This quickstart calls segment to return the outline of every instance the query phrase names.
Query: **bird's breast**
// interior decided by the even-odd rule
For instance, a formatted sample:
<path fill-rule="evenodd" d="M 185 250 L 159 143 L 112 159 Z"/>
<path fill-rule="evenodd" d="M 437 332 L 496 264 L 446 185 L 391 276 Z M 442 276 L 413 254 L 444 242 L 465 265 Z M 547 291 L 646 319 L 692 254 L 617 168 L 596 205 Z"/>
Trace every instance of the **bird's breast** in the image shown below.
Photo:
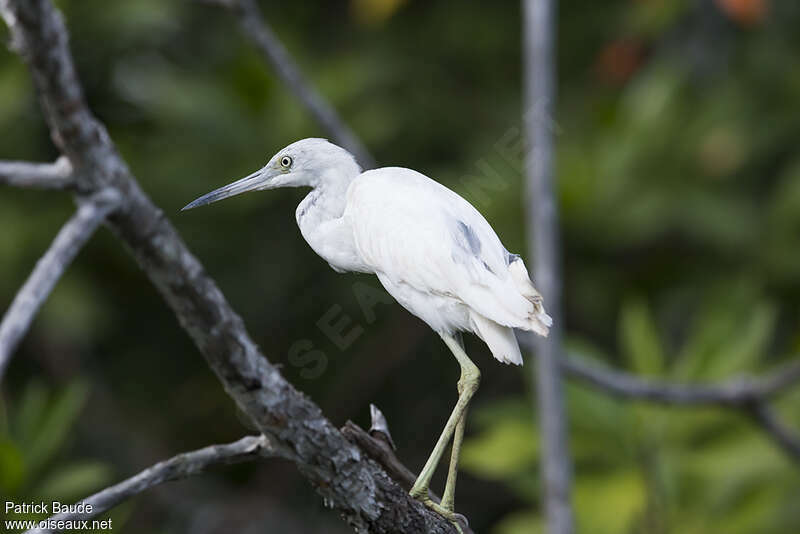
<path fill-rule="evenodd" d="M 327 208 L 325 199 L 312 193 L 300 203 L 296 212 L 297 224 L 304 238 L 317 255 L 329 263 L 332 268 L 338 272 L 373 272 L 371 268 L 364 263 L 356 247 L 351 225 L 345 216 L 335 216 L 336 212 Z"/>

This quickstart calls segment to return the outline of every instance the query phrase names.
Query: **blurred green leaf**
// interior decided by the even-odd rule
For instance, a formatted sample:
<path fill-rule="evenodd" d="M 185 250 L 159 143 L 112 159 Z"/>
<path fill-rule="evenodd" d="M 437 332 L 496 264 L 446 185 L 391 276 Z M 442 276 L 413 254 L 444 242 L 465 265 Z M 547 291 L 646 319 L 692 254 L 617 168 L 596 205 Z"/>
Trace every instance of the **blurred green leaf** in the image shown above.
<path fill-rule="evenodd" d="M 709 292 L 702 309 L 693 322 L 689 336 L 681 351 L 674 371 L 677 379 L 724 378 L 736 373 L 751 371 L 760 358 L 764 356 L 773 332 L 777 315 L 773 305 L 758 299 L 754 288 L 746 285 L 731 284 L 719 284 Z"/>
<path fill-rule="evenodd" d="M 78 462 L 69 464 L 54 471 L 39 484 L 32 489 L 32 494 L 37 495 L 43 499 L 60 499 L 67 502 L 76 500 L 92 493 L 106 485 L 111 481 L 112 471 L 106 464 L 98 462 Z"/>
<path fill-rule="evenodd" d="M 546 532 L 544 522 L 542 518 L 538 513 L 534 512 L 523 511 L 510 514 L 504 517 L 497 525 L 493 531 L 494 534 L 543 534 Z"/>
<path fill-rule="evenodd" d="M 574 500 L 579 530 L 586 530 L 595 534 L 615 534 L 632 530 L 637 519 L 643 514 L 646 501 L 646 488 L 640 474 L 634 471 L 621 471 L 603 476 L 584 477 L 575 489 Z"/>
<path fill-rule="evenodd" d="M 578 463 L 587 462 L 594 466 L 603 465 L 617 465 L 627 462 L 635 446 L 631 432 L 620 432 L 620 428 L 630 428 L 634 423 L 632 406 L 599 392 L 577 385 L 569 384 L 566 389 L 569 409 L 571 430 L 584 438 L 571 442 L 571 451 Z M 596 443 L 605 443 L 607 447 L 598 447 Z"/>
<path fill-rule="evenodd" d="M 37 380 L 31 380 L 26 386 L 23 394 L 19 402 L 16 415 L 13 420 L 14 433 L 15 437 L 25 449 L 32 447 L 35 440 L 37 431 L 44 418 L 47 407 L 47 391 L 43 383 Z"/>
<path fill-rule="evenodd" d="M 25 466 L 23 457 L 16 445 L 8 439 L 4 438 L 0 438 L 0 487 L 5 495 L 14 495 L 24 479 L 25 473 Z"/>
<path fill-rule="evenodd" d="M 69 432 L 79 415 L 88 397 L 88 388 L 85 383 L 77 381 L 66 386 L 62 392 L 56 396 L 49 409 L 36 430 L 35 438 L 33 442 L 25 452 L 26 458 L 31 472 L 36 472 L 43 467 L 62 446 L 64 441 L 68 437 Z"/>
<path fill-rule="evenodd" d="M 772 304 L 765 302 L 756 302 L 752 308 L 744 313 L 740 323 L 740 329 L 719 349 L 719 356 L 714 359 L 708 373 L 713 376 L 728 376 L 745 372 L 752 372 L 761 359 L 766 357 L 769 346 L 773 339 L 774 329 L 777 318 L 777 311 Z"/>
<path fill-rule="evenodd" d="M 646 375 L 657 375 L 661 373 L 664 367 L 664 357 L 656 326 L 646 302 L 640 298 L 632 298 L 623 303 L 621 311 L 620 324 L 620 335 L 623 352 L 631 367 L 636 373 Z"/>
<path fill-rule="evenodd" d="M 493 426 L 497 421 L 516 421 L 526 423 L 531 423 L 534 417 L 531 402 L 527 399 L 519 396 L 499 399 L 489 403 L 485 403 L 470 412 L 470 423 L 480 430 Z"/>
<path fill-rule="evenodd" d="M 466 469 L 480 476 L 499 479 L 519 474 L 523 470 L 532 468 L 538 462 L 538 445 L 539 439 L 530 422 L 526 422 L 513 419 L 503 419 L 495 422 L 480 434 L 465 441 L 462 448 L 461 465 Z"/>

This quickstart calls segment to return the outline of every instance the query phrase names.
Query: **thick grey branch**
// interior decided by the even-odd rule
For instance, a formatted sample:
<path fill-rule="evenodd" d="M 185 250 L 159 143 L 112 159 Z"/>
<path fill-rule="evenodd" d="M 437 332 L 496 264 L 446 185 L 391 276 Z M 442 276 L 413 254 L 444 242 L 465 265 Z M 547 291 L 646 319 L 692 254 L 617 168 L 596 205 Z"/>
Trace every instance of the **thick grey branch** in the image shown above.
<path fill-rule="evenodd" d="M 51 292 L 62 275 L 78 253 L 104 219 L 119 204 L 119 195 L 114 191 L 108 190 L 82 201 L 77 211 L 60 230 L 50 247 L 37 263 L 31 274 L 17 294 L 6 312 L 0 325 L 0 382 L 11 356 L 26 333 L 38 311 Z"/>
<path fill-rule="evenodd" d="M 254 43 L 262 55 L 273 68 L 277 74 L 326 132 L 340 145 L 351 152 L 364 169 L 376 167 L 374 159 L 354 133 L 348 127 L 325 98 L 314 89 L 278 38 L 264 19 L 255 0 L 217 0 L 213 2 L 231 9 L 236 15 L 245 33 Z"/>
<path fill-rule="evenodd" d="M 347 421 L 344 427 L 341 429 L 344 435 L 351 441 L 356 444 L 374 460 L 378 462 L 390 476 L 402 486 L 405 490 L 409 491 L 413 485 L 416 479 L 416 475 L 399 460 L 387 441 L 382 438 L 372 436 L 357 425 L 351 421 Z"/>
<path fill-rule="evenodd" d="M 386 472 L 407 491 L 410 491 L 416 480 L 417 476 L 398 459 L 395 453 L 396 447 L 391 437 L 385 417 L 377 407 L 371 404 L 371 426 L 368 433 L 351 421 L 347 421 L 341 431 L 350 441 L 356 444 L 371 458 L 383 467 Z M 467 517 L 457 513 L 460 519 L 462 534 L 472 534 Z M 441 498 L 429 489 L 428 494 L 435 503 L 441 503 Z"/>
<path fill-rule="evenodd" d="M 369 460 L 326 419 L 317 405 L 295 389 L 263 355 L 248 334 L 241 319 L 163 214 L 142 191 L 114 147 L 104 128 L 86 106 L 68 47 L 67 33 L 60 15 L 48 0 L 0 0 L 0 12 L 10 27 L 15 47 L 23 54 L 31 70 L 47 121 L 57 143 L 80 173 L 79 188 L 94 191 L 112 188 L 121 194 L 123 204 L 109 219 L 109 226 L 128 246 L 131 252 L 171 308 L 229 394 L 260 431 L 269 437 L 276 445 L 291 451 L 296 465 L 324 499 L 357 530 L 377 533 L 454 532 L 452 525 L 411 498 L 375 463 Z"/>
<path fill-rule="evenodd" d="M 57 522 L 87 520 L 102 514 L 122 502 L 158 485 L 204 473 L 210 468 L 217 465 L 237 463 L 261 457 L 272 457 L 282 455 L 268 441 L 265 436 L 247 436 L 233 443 L 209 446 L 198 450 L 179 454 L 167 460 L 158 463 L 123 481 L 81 500 L 78 504 L 89 505 L 84 507 L 84 512 L 64 512 L 51 516 L 47 521 L 47 528 L 28 529 L 27 534 L 45 534 L 57 529 Z"/>
<path fill-rule="evenodd" d="M 16 187 L 61 190 L 70 189 L 75 185 L 71 176 L 72 169 L 68 159 L 61 156 L 55 163 L 37 163 L 13 161 L 0 161 L 0 185 L 7 185 Z"/>
<path fill-rule="evenodd" d="M 555 64 L 556 0 L 523 0 L 523 33 L 525 128 L 528 146 L 526 157 L 528 251 L 534 260 L 533 277 L 554 323 L 547 338 L 536 339 L 537 358 L 535 377 L 542 445 L 543 491 L 547 530 L 550 534 L 571 534 L 574 530 L 570 499 L 572 474 L 568 447 L 567 416 L 564 407 L 559 360 L 562 356 L 561 267 L 557 202 L 553 184 L 554 146 L 552 126 L 556 85 Z"/>

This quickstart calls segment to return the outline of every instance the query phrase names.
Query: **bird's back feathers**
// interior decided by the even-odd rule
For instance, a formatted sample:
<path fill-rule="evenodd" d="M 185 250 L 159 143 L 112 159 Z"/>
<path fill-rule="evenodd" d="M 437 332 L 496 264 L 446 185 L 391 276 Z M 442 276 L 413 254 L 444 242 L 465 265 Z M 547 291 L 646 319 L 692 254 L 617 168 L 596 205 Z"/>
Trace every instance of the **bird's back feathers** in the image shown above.
<path fill-rule="evenodd" d="M 438 331 L 448 330 L 448 325 L 438 324 L 424 307 L 449 299 L 462 303 L 469 310 L 464 315 L 462 324 L 451 325 L 451 329 L 472 329 L 487 343 L 497 359 L 509 363 L 522 363 L 512 328 L 518 328 L 546 335 L 551 322 L 542 306 L 541 297 L 533 286 L 519 257 L 508 253 L 487 221 L 471 204 L 451 190 L 413 170 L 393 167 L 367 171 L 354 180 L 348 189 L 345 215 L 353 230 L 355 244 L 362 261 L 375 271 L 388 291 L 408 309 Z M 423 296 L 431 295 L 430 303 Z"/>

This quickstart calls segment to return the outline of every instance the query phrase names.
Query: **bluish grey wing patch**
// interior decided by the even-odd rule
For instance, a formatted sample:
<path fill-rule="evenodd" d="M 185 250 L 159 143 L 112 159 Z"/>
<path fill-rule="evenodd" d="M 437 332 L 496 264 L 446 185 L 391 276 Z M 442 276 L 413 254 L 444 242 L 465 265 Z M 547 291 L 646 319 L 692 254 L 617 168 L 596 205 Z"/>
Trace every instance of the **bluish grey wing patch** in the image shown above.
<path fill-rule="evenodd" d="M 456 220 L 455 228 L 453 235 L 455 245 L 452 253 L 452 257 L 455 262 L 461 264 L 465 264 L 470 259 L 475 258 L 479 260 L 484 269 L 493 274 L 495 274 L 491 267 L 481 257 L 482 244 L 479 237 L 472 227 L 461 220 Z"/>
<path fill-rule="evenodd" d="M 466 248 L 476 257 L 480 255 L 481 249 L 482 247 L 480 239 L 473 229 L 467 224 L 460 220 L 456 223 L 463 240 L 460 244 L 462 246 L 466 243 Z"/>
<path fill-rule="evenodd" d="M 509 266 L 513 263 L 521 258 L 518 254 L 511 253 L 506 250 L 506 262 L 507 266 Z"/>

